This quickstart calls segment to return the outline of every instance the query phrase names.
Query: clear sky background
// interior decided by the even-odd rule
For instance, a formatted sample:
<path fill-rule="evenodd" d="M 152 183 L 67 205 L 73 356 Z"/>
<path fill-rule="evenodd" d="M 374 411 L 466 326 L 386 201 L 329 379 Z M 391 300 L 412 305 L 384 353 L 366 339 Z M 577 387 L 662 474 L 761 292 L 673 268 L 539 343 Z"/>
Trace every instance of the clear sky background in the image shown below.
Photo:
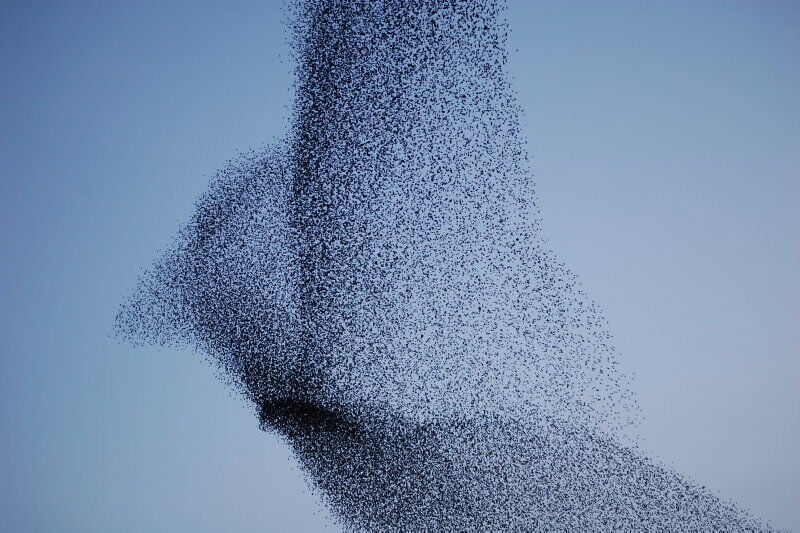
<path fill-rule="evenodd" d="M 214 170 L 239 151 L 267 143 L 287 132 L 291 78 L 281 2 L 169 1 L 5 2 L 0 9 L 0 531 L 317 531 L 327 522 L 282 442 L 258 430 L 256 418 L 216 380 L 209 366 L 193 353 L 121 345 L 110 336 L 118 303 L 187 217 Z M 645 447 L 682 472 L 785 528 L 800 529 L 800 241 L 800 2 L 529 2 L 515 0 L 509 10 L 514 51 L 510 66 L 521 101 L 545 227 L 555 248 L 605 310 L 646 417 L 642 430 Z"/>

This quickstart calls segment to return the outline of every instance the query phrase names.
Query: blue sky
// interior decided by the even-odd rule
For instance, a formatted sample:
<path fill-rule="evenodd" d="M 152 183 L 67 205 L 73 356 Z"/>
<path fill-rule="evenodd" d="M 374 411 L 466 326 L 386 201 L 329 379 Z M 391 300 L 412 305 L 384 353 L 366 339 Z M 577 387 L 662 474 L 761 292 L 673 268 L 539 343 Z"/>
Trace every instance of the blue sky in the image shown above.
<path fill-rule="evenodd" d="M 280 2 L 117 2 L 27 3 L 11 1 L 0 6 L 0 237 L 3 251 L 0 281 L 0 423 L 0 529 L 20 531 L 320 530 L 326 522 L 281 441 L 259 431 L 254 417 L 218 381 L 195 353 L 123 346 L 110 337 L 118 302 L 189 214 L 213 171 L 238 152 L 267 143 L 286 132 L 291 94 L 290 64 Z M 680 471 L 787 528 L 800 529 L 800 393 L 800 327 L 800 247 L 797 237 L 800 219 L 800 5 L 788 2 L 510 2 L 512 71 L 521 104 L 545 227 L 555 248 L 605 310 L 645 415 L 643 445 Z"/>

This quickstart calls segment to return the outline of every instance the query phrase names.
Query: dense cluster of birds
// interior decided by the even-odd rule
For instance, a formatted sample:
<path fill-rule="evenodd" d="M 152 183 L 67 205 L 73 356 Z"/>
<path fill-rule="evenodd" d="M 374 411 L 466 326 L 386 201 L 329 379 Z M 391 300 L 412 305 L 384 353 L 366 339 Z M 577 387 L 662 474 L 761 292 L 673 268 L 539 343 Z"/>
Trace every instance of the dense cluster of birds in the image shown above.
<path fill-rule="evenodd" d="M 292 128 L 288 138 L 272 147 L 243 155 L 220 171 L 169 251 L 140 278 L 138 288 L 124 303 L 117 322 L 120 333 L 135 342 L 186 343 L 206 354 L 220 368 L 220 375 L 252 405 L 265 429 L 277 431 L 293 448 L 308 477 L 345 529 L 386 531 L 615 530 L 621 529 L 736 530 L 766 527 L 745 512 L 643 455 L 632 441 L 639 411 L 621 371 L 602 315 L 543 238 L 516 100 L 507 74 L 507 25 L 500 0 L 299 0 L 290 3 L 292 40 L 297 66 Z"/>

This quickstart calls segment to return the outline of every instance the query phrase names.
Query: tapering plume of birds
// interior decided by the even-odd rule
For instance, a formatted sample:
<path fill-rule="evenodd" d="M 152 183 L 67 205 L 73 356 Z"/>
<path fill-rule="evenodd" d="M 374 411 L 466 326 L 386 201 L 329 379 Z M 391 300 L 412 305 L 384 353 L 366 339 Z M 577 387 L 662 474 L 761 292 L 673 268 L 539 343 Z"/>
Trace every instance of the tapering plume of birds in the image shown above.
<path fill-rule="evenodd" d="M 297 68 L 292 123 L 288 137 L 274 146 L 241 156 L 219 172 L 170 249 L 140 278 L 138 287 L 122 306 L 117 323 L 119 333 L 133 341 L 191 345 L 216 363 L 220 376 L 251 404 L 264 429 L 280 434 L 293 449 L 309 480 L 344 529 L 385 531 L 684 530 L 753 530 L 767 527 L 746 512 L 642 454 L 634 443 L 638 411 L 599 309 L 582 291 L 574 275 L 559 261 L 542 232 L 517 104 L 507 70 L 507 31 L 504 2 L 497 0 L 312 0 L 290 2 L 291 34 Z"/>

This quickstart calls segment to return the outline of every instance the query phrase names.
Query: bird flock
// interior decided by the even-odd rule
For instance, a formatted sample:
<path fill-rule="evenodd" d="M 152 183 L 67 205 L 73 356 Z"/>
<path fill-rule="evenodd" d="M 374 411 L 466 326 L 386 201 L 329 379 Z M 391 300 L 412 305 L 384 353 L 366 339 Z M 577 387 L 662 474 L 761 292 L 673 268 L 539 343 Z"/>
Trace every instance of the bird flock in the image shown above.
<path fill-rule="evenodd" d="M 769 526 L 642 453 L 635 444 L 639 411 L 598 306 L 583 292 L 574 274 L 556 257 L 543 233 L 517 103 L 507 69 L 508 24 L 501 0 L 291 0 L 289 6 L 291 40 L 297 66 L 291 128 L 285 140 L 238 157 L 219 171 L 168 251 L 143 275 L 117 315 L 118 334 L 134 342 L 191 346 L 207 356 L 219 370 L 219 375 L 250 404 L 264 429 L 278 433 L 291 446 L 307 478 L 343 528 L 356 531 L 413 531 L 764 530 Z"/>

